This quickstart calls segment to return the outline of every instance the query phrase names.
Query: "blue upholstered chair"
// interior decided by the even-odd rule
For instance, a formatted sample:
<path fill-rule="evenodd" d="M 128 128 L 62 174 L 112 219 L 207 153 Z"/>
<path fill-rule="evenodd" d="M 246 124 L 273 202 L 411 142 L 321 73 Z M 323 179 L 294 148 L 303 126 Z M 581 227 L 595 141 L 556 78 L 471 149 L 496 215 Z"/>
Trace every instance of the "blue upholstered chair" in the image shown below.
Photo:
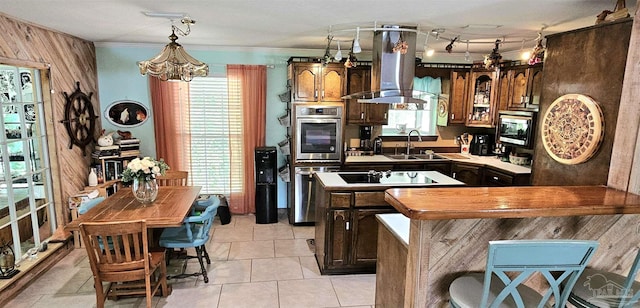
<path fill-rule="evenodd" d="M 80 207 L 78 207 L 78 215 L 82 215 L 98 204 L 105 200 L 105 197 L 100 196 L 82 203 Z"/>
<path fill-rule="evenodd" d="M 459 308 L 464 307 L 492 307 L 516 307 L 521 308 L 540 307 L 565 307 L 566 302 L 569 295 L 569 290 L 561 290 L 560 285 L 563 281 L 567 287 L 574 285 L 598 246 L 598 242 L 592 241 L 570 240 L 512 240 L 508 241 L 490 241 L 486 269 L 486 273 L 474 273 L 465 275 L 454 280 L 449 287 L 451 307 Z M 547 281 L 550 287 L 543 295 L 522 284 L 534 273 L 540 273 Z M 549 301 L 553 298 L 555 304 L 551 306 Z"/>
<path fill-rule="evenodd" d="M 635 280 L 640 268 L 640 249 L 626 277 L 621 275 L 591 268 L 586 268 L 571 290 L 568 301 L 575 306 L 580 308 L 585 307 L 591 308 L 620 307 L 639 307 L 638 301 L 640 298 L 640 282 Z"/>
<path fill-rule="evenodd" d="M 206 259 L 207 264 L 211 263 L 207 252 L 205 246 L 209 239 L 209 233 L 218 207 L 220 203 L 217 201 L 203 209 L 205 210 L 198 214 L 195 206 L 192 210 L 191 216 L 185 218 L 184 223 L 181 227 L 171 228 L 165 228 L 162 233 L 159 240 L 160 246 L 172 249 L 178 249 L 195 248 L 197 256 L 185 256 L 188 258 L 197 258 L 200 264 L 201 271 L 197 273 L 189 274 L 184 273 L 170 278 L 179 278 L 202 275 L 205 283 L 209 281 L 203 259 Z"/>

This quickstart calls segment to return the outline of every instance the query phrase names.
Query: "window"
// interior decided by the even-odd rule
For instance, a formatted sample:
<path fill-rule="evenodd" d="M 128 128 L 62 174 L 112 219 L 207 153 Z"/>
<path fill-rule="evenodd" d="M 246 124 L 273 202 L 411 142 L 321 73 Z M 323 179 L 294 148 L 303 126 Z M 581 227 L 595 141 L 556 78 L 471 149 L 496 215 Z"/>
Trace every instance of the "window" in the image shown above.
<path fill-rule="evenodd" d="M 227 77 L 196 77 L 189 84 L 191 151 L 191 177 L 194 185 L 202 186 L 202 193 L 230 194 L 243 187 L 242 175 L 243 166 L 237 163 L 231 164 L 231 156 L 242 154 L 242 108 L 240 100 L 230 96 L 228 92 Z"/>
<path fill-rule="evenodd" d="M 436 135 L 436 108 L 438 99 L 437 95 L 423 92 L 419 95 L 414 94 L 414 97 L 427 101 L 429 103 L 419 104 L 412 103 L 406 104 L 394 104 L 390 106 L 388 113 L 388 124 L 381 127 L 383 136 L 404 135 L 413 129 L 419 130 L 421 135 Z"/>
<path fill-rule="evenodd" d="M 0 117 L 5 132 L 0 138 L 0 244 L 11 243 L 18 261 L 29 249 L 39 246 L 41 242 L 50 236 L 55 228 L 55 213 L 52 195 L 51 172 L 48 154 L 46 129 L 44 120 L 44 108 L 42 96 L 40 73 L 37 69 L 0 65 L 0 102 L 2 110 Z"/>

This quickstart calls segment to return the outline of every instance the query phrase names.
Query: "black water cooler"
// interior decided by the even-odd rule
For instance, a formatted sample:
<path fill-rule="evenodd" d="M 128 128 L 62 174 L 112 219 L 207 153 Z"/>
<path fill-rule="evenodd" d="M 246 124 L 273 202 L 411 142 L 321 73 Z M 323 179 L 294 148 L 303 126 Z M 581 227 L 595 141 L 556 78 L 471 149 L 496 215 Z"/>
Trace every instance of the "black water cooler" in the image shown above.
<path fill-rule="evenodd" d="M 257 147 L 255 150 L 256 189 L 255 193 L 256 219 L 256 223 L 260 224 L 275 223 L 278 221 L 277 210 L 277 184 L 276 180 L 277 172 L 277 156 L 275 147 Z"/>

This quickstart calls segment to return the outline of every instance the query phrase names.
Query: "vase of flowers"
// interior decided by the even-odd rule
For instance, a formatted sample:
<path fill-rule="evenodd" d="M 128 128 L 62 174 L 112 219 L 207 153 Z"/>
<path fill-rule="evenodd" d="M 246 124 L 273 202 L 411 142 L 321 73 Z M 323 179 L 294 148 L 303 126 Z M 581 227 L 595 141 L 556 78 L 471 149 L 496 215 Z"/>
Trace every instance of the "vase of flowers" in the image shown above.
<path fill-rule="evenodd" d="M 137 158 L 128 163 L 127 166 L 122 175 L 122 181 L 126 183 L 132 183 L 131 187 L 134 197 L 141 203 L 145 204 L 154 202 L 157 197 L 158 191 L 158 186 L 155 179 L 157 175 L 164 175 L 166 171 L 170 168 L 162 159 L 156 160 L 149 157 L 145 157 L 141 159 Z"/>

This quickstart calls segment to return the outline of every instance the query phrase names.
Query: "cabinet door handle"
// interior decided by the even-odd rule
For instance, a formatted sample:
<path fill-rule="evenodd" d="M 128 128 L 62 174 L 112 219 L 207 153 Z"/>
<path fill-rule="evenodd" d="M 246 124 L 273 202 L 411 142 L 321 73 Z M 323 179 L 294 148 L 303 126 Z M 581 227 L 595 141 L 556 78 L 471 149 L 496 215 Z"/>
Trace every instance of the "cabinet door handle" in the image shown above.
<path fill-rule="evenodd" d="M 364 118 L 364 112 L 361 112 L 360 119 L 363 120 L 364 120 L 365 116 Z"/>
<path fill-rule="evenodd" d="M 387 119 L 387 112 L 385 112 L 384 115 L 384 119 Z"/>
<path fill-rule="evenodd" d="M 452 173 L 452 176 L 455 180 L 456 176 L 456 173 L 454 173 L 456 172 Z"/>
<path fill-rule="evenodd" d="M 326 98 L 325 97 L 325 92 L 326 91 L 322 90 L 322 99 Z"/>
<path fill-rule="evenodd" d="M 318 90 L 315 90 L 314 98 L 315 97 L 317 100 L 318 96 Z"/>
<path fill-rule="evenodd" d="M 499 179 L 496 175 L 495 177 L 494 175 L 493 180 L 498 181 Z"/>
<path fill-rule="evenodd" d="M 454 120 L 455 118 L 455 114 L 451 114 L 451 120 Z"/>
<path fill-rule="evenodd" d="M 345 226 L 347 227 L 344 229 L 349 230 L 350 230 L 350 223 L 347 221 Z"/>

